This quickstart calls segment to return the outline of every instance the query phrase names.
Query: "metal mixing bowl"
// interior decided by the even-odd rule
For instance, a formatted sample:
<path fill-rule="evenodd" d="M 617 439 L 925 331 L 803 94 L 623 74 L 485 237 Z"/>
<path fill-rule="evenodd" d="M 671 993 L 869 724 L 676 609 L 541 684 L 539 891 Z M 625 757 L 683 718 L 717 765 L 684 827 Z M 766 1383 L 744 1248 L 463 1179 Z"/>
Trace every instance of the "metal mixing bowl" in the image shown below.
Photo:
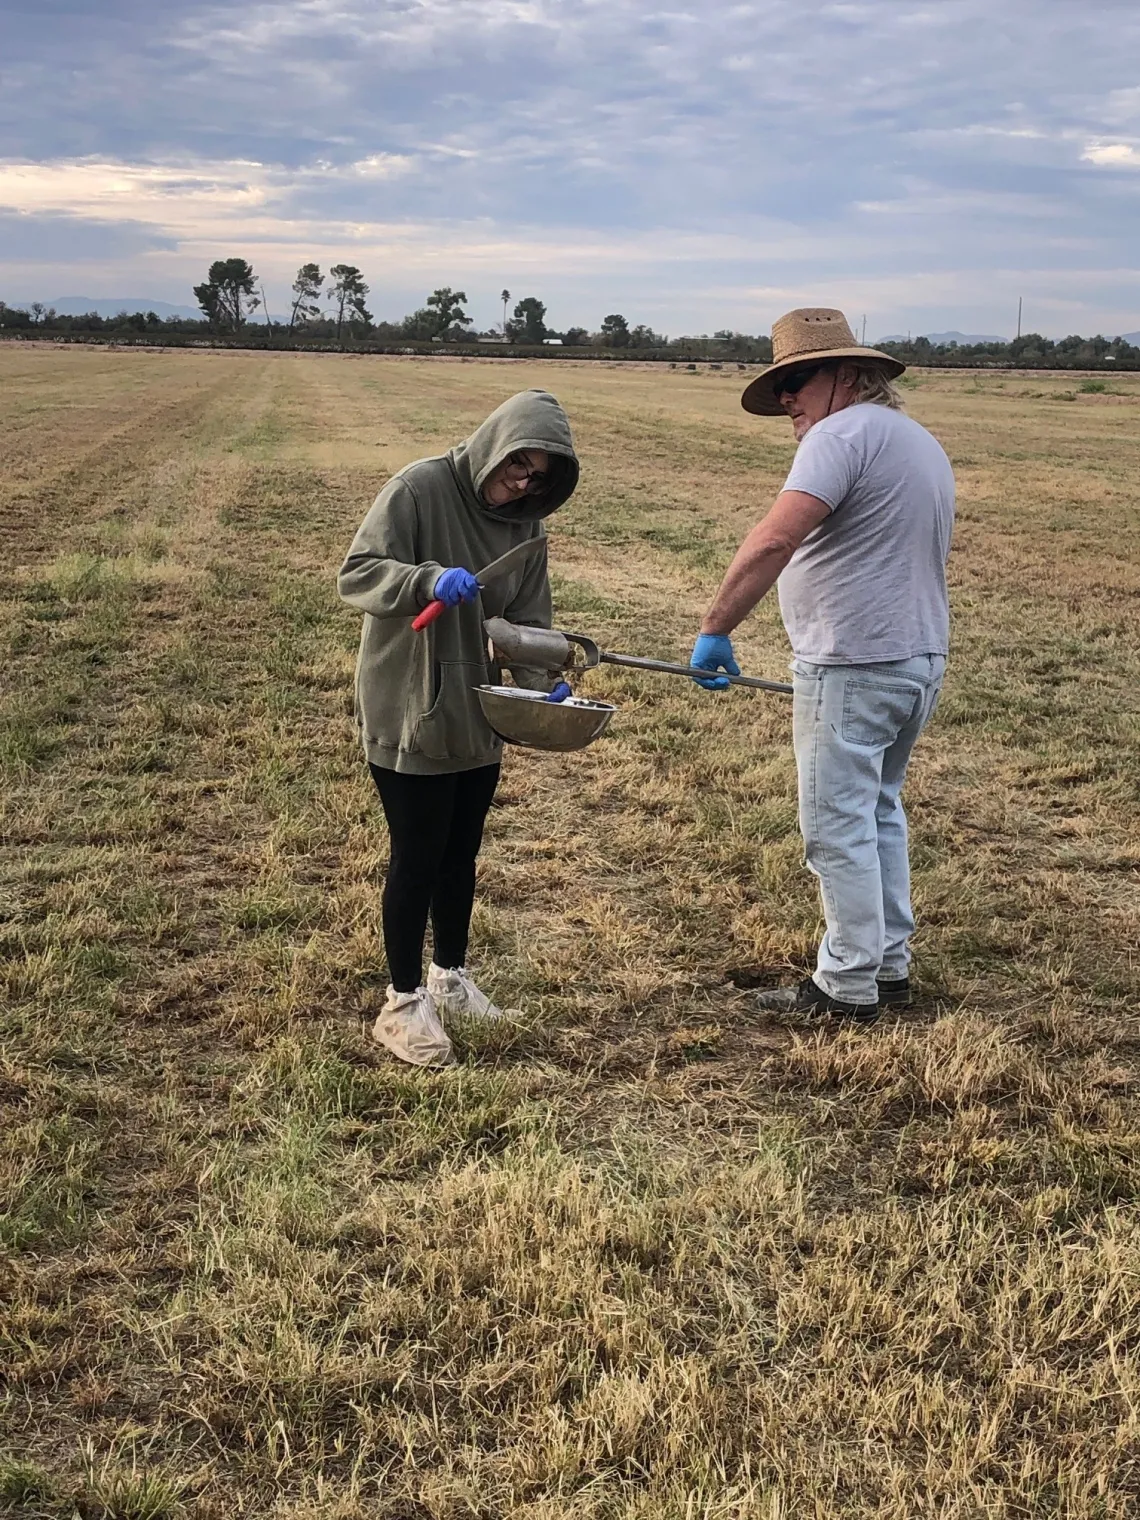
<path fill-rule="evenodd" d="M 551 703 L 543 700 L 541 695 L 510 687 L 483 685 L 475 688 L 485 717 L 492 728 L 505 741 L 542 750 L 568 752 L 586 747 L 604 732 L 617 709 L 611 705 L 597 702 Z"/>

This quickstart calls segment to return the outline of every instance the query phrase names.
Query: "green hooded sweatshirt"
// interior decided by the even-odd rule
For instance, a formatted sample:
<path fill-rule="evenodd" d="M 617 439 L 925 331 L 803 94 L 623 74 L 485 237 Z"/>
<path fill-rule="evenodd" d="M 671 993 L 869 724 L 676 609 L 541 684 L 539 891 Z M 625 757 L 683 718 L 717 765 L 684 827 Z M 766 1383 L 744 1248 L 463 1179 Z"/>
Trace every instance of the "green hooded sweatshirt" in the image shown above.
<path fill-rule="evenodd" d="M 433 586 L 443 569 L 458 566 L 475 573 L 523 540 L 546 537 L 541 521 L 564 504 L 577 486 L 579 469 L 567 416 L 553 396 L 539 389 L 513 395 L 492 413 L 468 439 L 445 454 L 411 463 L 392 477 L 376 499 L 356 535 L 337 580 L 341 599 L 365 614 L 356 672 L 355 715 L 368 761 L 382 768 L 413 774 L 441 774 L 490 765 L 500 759 L 501 743 L 483 717 L 474 686 L 501 681 L 501 670 L 488 660 L 483 619 L 499 615 L 515 623 L 550 627 L 552 612 L 545 543 L 524 563 L 491 582 L 474 602 L 452 607 L 421 633 L 412 631 L 411 621 L 432 599 Z M 514 452 L 534 447 L 550 454 L 550 484 L 545 492 L 497 509 L 482 501 L 482 487 L 494 469 Z M 520 685 L 549 690 L 547 672 L 511 667 Z"/>

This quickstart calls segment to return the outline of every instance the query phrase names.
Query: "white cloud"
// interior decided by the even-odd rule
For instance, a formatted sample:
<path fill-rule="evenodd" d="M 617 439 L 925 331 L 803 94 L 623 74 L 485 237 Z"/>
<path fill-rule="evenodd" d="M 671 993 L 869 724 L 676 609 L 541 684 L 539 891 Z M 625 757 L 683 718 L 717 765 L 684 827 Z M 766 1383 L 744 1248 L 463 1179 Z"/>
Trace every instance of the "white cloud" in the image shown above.
<path fill-rule="evenodd" d="M 312 186 L 340 188 L 359 173 L 366 178 L 377 167 L 368 161 L 342 167 L 318 166 L 297 175 L 278 167 L 243 161 L 206 165 L 196 162 L 150 165 L 84 160 L 42 165 L 0 161 L 0 210 L 31 218 L 66 217 L 73 228 L 132 227 L 150 236 L 152 249 L 135 260 L 146 290 L 177 271 L 185 291 L 217 256 L 239 252 L 251 258 L 262 275 L 280 289 L 302 261 L 315 260 L 324 266 L 347 258 L 361 265 L 368 276 L 381 269 L 386 284 L 413 291 L 436 283 L 501 285 L 505 270 L 509 282 L 584 288 L 643 283 L 651 271 L 676 270 L 683 286 L 686 271 L 740 265 L 750 259 L 755 245 L 748 235 L 685 230 L 605 231 L 478 219 L 410 219 L 312 214 L 298 203 Z M 773 223 L 765 231 L 767 247 L 784 258 L 802 258 L 810 251 L 810 239 Z M 30 267 L 11 274 L 21 291 L 36 271 Z M 71 278 L 65 253 L 55 279 Z M 405 173 L 409 165 L 381 165 L 383 172 Z"/>
<path fill-rule="evenodd" d="M 410 157 L 377 154 L 345 165 L 319 163 L 299 171 L 247 161 L 136 164 L 90 159 L 45 163 L 0 160 L 0 209 L 20 213 L 52 213 L 99 220 L 115 219 L 157 223 L 166 231 L 179 236 L 200 236 L 225 229 L 229 223 L 245 229 L 270 218 L 303 185 L 346 184 L 355 181 L 387 181 L 411 171 L 415 165 Z"/>
<path fill-rule="evenodd" d="M 1059 0 L 857 0 L 705 0 L 699 11 L 682 0 L 256 0 L 238 7 L 203 0 L 70 0 L 67 27 L 46 27 L 25 7 L 6 17 L 5 59 L 0 65 L 0 211 L 154 230 L 166 246 L 137 253 L 139 277 L 161 267 L 182 284 L 201 257 L 243 252 L 271 269 L 327 250 L 376 267 L 372 279 L 502 284 L 516 277 L 607 309 L 628 286 L 658 327 L 731 325 L 765 316 L 755 303 L 735 314 L 717 303 L 742 289 L 877 291 L 888 327 L 997 327 L 983 315 L 998 271 L 1031 267 L 1062 289 L 1071 269 L 1120 271 L 1133 256 L 1136 185 L 1129 172 L 1137 163 L 1139 9 L 1105 0 L 1076 10 Z M 1101 287 L 1106 322 L 1134 293 L 1123 283 Z M 0 254 L 0 282 L 27 293 L 26 275 Z"/>
<path fill-rule="evenodd" d="M 1096 143 L 1088 145 L 1082 154 L 1083 159 L 1099 166 L 1116 167 L 1140 167 L 1140 152 L 1132 144 L 1117 143 Z"/>
<path fill-rule="evenodd" d="M 854 209 L 872 216 L 885 217 L 903 224 L 915 218 L 935 219 L 943 223 L 955 218 L 983 222 L 988 218 L 1050 219 L 1067 222 L 1070 214 L 1062 196 L 983 189 L 949 189 L 933 184 L 916 181 L 904 186 L 905 194 L 892 200 L 859 202 Z"/>
<path fill-rule="evenodd" d="M 617 264 L 719 262 L 747 257 L 753 245 L 745 235 L 676 231 L 663 238 L 659 230 L 621 234 L 599 230 L 588 235 L 569 227 L 543 229 L 520 222 L 510 229 L 491 220 L 400 221 L 307 215 L 293 205 L 299 190 L 318 184 L 342 185 L 354 178 L 387 177 L 410 170 L 410 160 L 382 164 L 367 160 L 341 167 L 321 165 L 300 172 L 249 162 L 146 165 L 89 160 L 46 164 L 0 161 L 0 210 L 27 215 L 65 215 L 79 221 L 145 223 L 195 249 L 223 237 L 280 244 L 292 254 L 310 247 L 334 251 L 346 239 L 386 253 L 401 249 L 418 263 L 438 257 L 559 268 Z M 784 238 L 784 252 L 803 254 L 807 242 Z"/>
<path fill-rule="evenodd" d="M 1014 127 L 989 124 L 973 123 L 968 125 L 947 128 L 944 135 L 962 137 L 994 137 L 1013 140 L 1019 139 L 1037 141 L 1051 141 L 1051 134 L 1035 127 Z"/>

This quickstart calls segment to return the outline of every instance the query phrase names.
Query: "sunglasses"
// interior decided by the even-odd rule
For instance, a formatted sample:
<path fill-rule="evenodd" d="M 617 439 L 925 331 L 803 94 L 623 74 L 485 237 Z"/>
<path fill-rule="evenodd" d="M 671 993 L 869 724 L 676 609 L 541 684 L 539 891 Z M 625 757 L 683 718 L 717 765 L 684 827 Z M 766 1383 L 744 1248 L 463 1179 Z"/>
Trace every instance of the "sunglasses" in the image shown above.
<path fill-rule="evenodd" d="M 774 384 L 774 390 L 777 397 L 785 394 L 794 396 L 798 394 L 809 381 L 827 367 L 823 364 L 814 364 L 791 370 Z"/>
<path fill-rule="evenodd" d="M 539 495 L 546 491 L 550 483 L 550 476 L 548 472 L 534 469 L 525 455 L 511 454 L 505 462 L 505 470 L 513 484 L 524 485 L 526 495 Z"/>

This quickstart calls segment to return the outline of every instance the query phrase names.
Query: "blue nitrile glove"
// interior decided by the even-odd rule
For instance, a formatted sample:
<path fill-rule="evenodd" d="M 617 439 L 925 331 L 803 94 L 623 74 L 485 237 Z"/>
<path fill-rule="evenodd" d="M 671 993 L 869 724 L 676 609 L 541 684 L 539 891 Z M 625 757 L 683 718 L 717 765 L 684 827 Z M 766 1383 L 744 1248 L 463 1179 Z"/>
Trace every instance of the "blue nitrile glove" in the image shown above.
<path fill-rule="evenodd" d="M 690 661 L 691 666 L 710 671 L 724 670 L 733 675 L 740 675 L 740 668 L 735 659 L 731 639 L 726 635 L 700 634 L 694 646 Z M 722 675 L 711 679 L 694 678 L 698 684 L 707 690 L 726 690 L 730 684 Z"/>
<path fill-rule="evenodd" d="M 563 702 L 572 695 L 572 689 L 568 683 L 562 681 L 557 684 L 550 693 L 546 696 L 545 700 L 554 703 L 559 703 Z"/>
<path fill-rule="evenodd" d="M 463 602 L 473 602 L 478 595 L 480 588 L 476 576 L 464 568 L 450 568 L 443 571 L 436 581 L 433 588 L 433 598 L 444 603 L 447 607 L 454 607 Z"/>

